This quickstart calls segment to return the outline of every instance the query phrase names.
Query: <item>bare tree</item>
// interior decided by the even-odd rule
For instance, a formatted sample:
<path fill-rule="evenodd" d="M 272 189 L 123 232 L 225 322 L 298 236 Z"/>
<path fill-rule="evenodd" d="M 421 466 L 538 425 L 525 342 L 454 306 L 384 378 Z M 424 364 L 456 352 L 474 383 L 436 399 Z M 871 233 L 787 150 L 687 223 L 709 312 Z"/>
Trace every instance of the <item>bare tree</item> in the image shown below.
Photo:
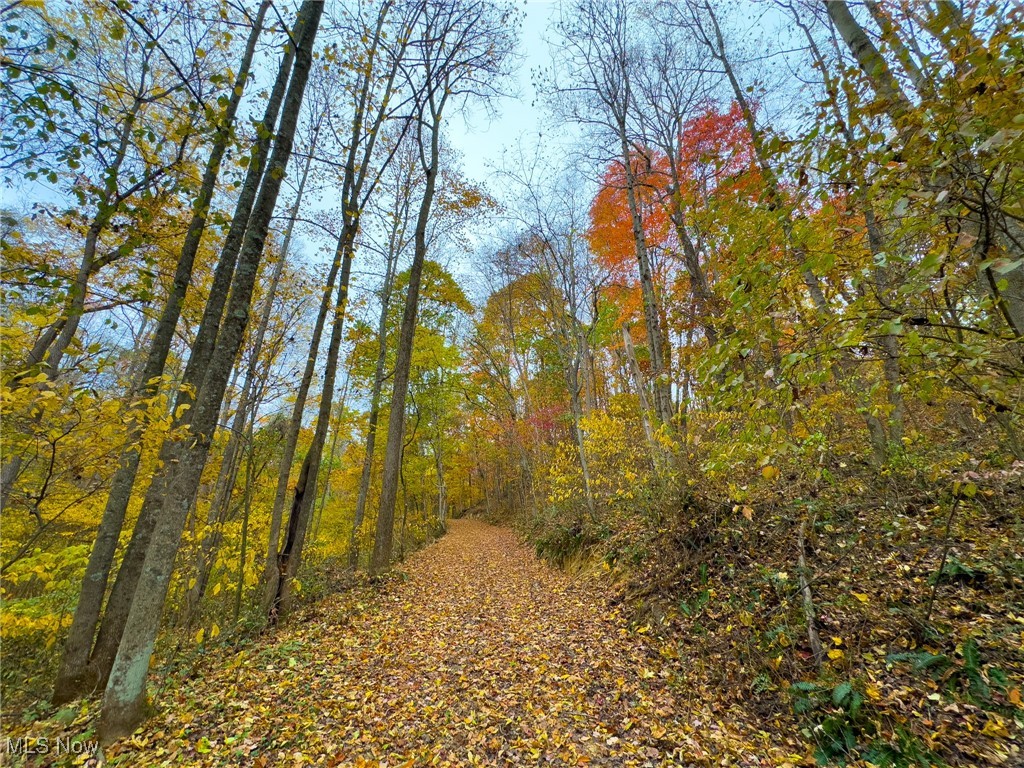
<path fill-rule="evenodd" d="M 416 160 L 411 142 L 407 142 L 390 168 L 389 177 L 381 192 L 388 197 L 382 215 L 388 240 L 380 253 L 385 262 L 385 272 L 379 293 L 380 307 L 377 330 L 377 357 L 375 362 L 365 443 L 365 451 L 349 544 L 348 565 L 353 569 L 358 567 L 360 535 L 364 520 L 371 482 L 388 348 L 387 337 L 389 311 L 399 259 L 409 243 L 409 228 L 416 181 Z"/>
<path fill-rule="evenodd" d="M 357 17 L 352 25 L 367 43 L 365 50 L 358 50 L 353 63 L 356 104 L 349 128 L 341 143 L 347 147 L 343 169 L 340 200 L 342 225 L 335 252 L 335 260 L 341 263 L 337 297 L 324 369 L 323 386 L 314 434 L 300 469 L 282 541 L 279 546 L 274 534 L 280 535 L 280 523 L 272 524 L 266 571 L 265 609 L 272 624 L 289 607 L 291 583 L 298 569 L 316 495 L 316 483 L 331 418 L 335 383 L 348 300 L 350 279 L 361 215 L 380 180 L 382 173 L 392 161 L 400 142 L 385 147 L 384 157 L 378 159 L 374 154 L 384 125 L 408 107 L 399 91 L 401 70 L 411 43 L 410 34 L 419 11 L 417 6 L 402 6 L 403 13 L 397 13 L 391 0 L 382 5 L 372 24 Z M 298 420 L 290 427 L 297 432 L 301 425 L 301 411 Z M 280 520 L 280 514 L 275 503 L 274 520 Z M 409 122 L 402 118 L 403 134 Z M 283 457 L 281 475 L 286 477 Z"/>

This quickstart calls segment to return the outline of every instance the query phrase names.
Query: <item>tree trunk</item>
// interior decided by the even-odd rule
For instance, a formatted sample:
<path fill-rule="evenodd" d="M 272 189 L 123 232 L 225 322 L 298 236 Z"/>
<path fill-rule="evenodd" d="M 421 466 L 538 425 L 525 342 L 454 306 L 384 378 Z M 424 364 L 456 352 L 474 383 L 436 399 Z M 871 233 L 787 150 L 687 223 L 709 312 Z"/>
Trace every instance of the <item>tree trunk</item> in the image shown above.
<path fill-rule="evenodd" d="M 332 432 L 331 445 L 328 455 L 328 465 L 323 490 L 320 497 L 320 501 L 312 525 L 312 536 L 314 541 L 318 539 L 322 517 L 330 491 L 331 484 L 330 479 L 331 469 L 334 463 L 336 456 L 338 439 L 344 417 L 348 392 L 351 379 L 347 376 L 342 392 L 337 417 Z"/>
<path fill-rule="evenodd" d="M 392 248 L 389 254 L 381 300 L 381 307 L 378 325 L 378 355 L 376 361 L 365 445 L 365 453 L 358 492 L 352 530 L 349 543 L 349 567 L 353 569 L 357 568 L 359 559 L 359 538 L 364 519 L 371 479 L 387 352 L 387 319 L 398 258 L 395 246 L 395 235 L 397 231 L 397 218 L 391 240 Z"/>
<path fill-rule="evenodd" d="M 649 419 L 650 408 L 645 386 L 636 356 L 631 334 L 627 325 L 622 325 L 623 347 L 629 373 L 633 379 L 638 394 L 641 421 L 643 429 L 652 453 L 652 459 L 657 453 L 655 443 L 653 429 Z"/>
<path fill-rule="evenodd" d="M 143 718 L 146 680 L 173 566 L 187 515 L 199 484 L 226 384 L 244 335 L 253 290 L 269 226 L 291 152 L 312 59 L 312 50 L 324 4 L 306 0 L 299 10 L 294 34 L 298 41 L 293 72 L 282 107 L 282 119 L 268 166 L 248 223 L 235 270 L 226 315 L 194 407 L 189 445 L 172 471 L 165 472 L 167 494 L 162 498 L 160 519 L 152 537 L 104 695 L 99 734 L 105 743 L 130 733 Z"/>
<path fill-rule="evenodd" d="M 566 365 L 566 381 L 570 396 L 570 407 L 573 423 L 573 433 L 577 445 L 587 507 L 591 520 L 596 520 L 596 509 L 585 443 L 585 436 L 581 423 L 583 412 L 580 394 L 581 387 L 580 380 L 580 371 L 583 360 L 581 345 L 577 345 L 577 353 L 573 362 Z"/>
<path fill-rule="evenodd" d="M 434 446 L 435 466 L 435 470 L 437 474 L 438 490 L 438 523 L 442 531 L 446 528 L 447 522 L 447 489 L 444 478 L 444 470 L 441 451 L 441 436 L 439 433 Z"/>
<path fill-rule="evenodd" d="M 288 165 L 312 59 L 312 49 L 324 3 L 306 0 L 299 10 L 294 33 L 296 40 L 295 65 L 282 111 L 282 120 L 248 226 L 231 285 L 226 315 L 197 398 L 189 443 L 178 464 L 166 475 L 167 496 L 162 501 L 162 513 L 145 559 L 112 672 L 105 690 L 99 726 L 99 738 L 106 743 L 132 732 L 143 716 L 146 678 L 160 626 L 160 619 L 188 509 L 196 496 L 228 378 L 245 334 L 256 277 L 273 211 Z"/>
<path fill-rule="evenodd" d="M 363 187 L 368 175 L 375 145 L 381 127 L 388 114 L 386 107 L 399 70 L 400 52 L 394 55 L 390 69 L 383 78 L 384 86 L 380 98 L 380 106 L 368 128 L 365 121 L 376 79 L 374 69 L 380 43 L 384 36 L 384 24 L 393 4 L 387 1 L 379 10 L 372 42 L 368 52 L 352 123 L 352 132 L 346 156 L 341 201 L 343 220 L 343 230 L 336 253 L 328 288 L 332 286 L 340 260 L 346 256 L 350 259 L 360 215 L 366 201 L 363 197 Z M 294 448 L 305 399 L 305 391 L 299 403 L 298 399 L 292 415 L 291 432 L 281 465 L 264 574 L 266 583 L 266 605 L 269 614 L 271 596 L 277 594 L 280 577 L 278 548 L 283 511 Z M 318 347 L 329 304 L 329 292 L 325 292 L 314 338 Z M 315 365 L 315 350 L 311 349 L 310 357 L 307 363 L 307 375 L 312 375 L 311 365 Z M 380 174 L 393 156 L 392 151 L 371 186 L 371 192 Z M 339 294 L 339 306 L 344 300 Z M 362 147 L 361 161 L 358 153 Z M 347 290 L 347 277 L 344 281 Z"/>
<path fill-rule="evenodd" d="M 100 236 L 118 209 L 114 199 L 118 175 L 126 157 L 133 128 L 142 104 L 141 98 L 137 94 L 122 126 L 117 148 L 111 165 L 106 169 L 107 183 L 97 203 L 97 211 L 86 232 L 81 262 L 64 304 L 62 315 L 44 331 L 22 365 L 22 371 L 13 377 L 12 384 L 16 385 L 22 375 L 46 359 L 45 372 L 51 382 L 57 377 L 64 354 L 74 338 L 85 310 L 89 280 L 101 265 L 96 255 Z M 0 514 L 6 507 L 14 481 L 20 473 L 23 457 L 17 455 L 7 459 L 0 468 Z M 149 68 L 144 65 L 142 75 L 144 83 Z M 37 424 L 41 417 L 40 413 L 36 418 Z"/>
<path fill-rule="evenodd" d="M 881 339 L 883 358 L 883 372 L 890 409 L 888 420 L 888 439 L 879 439 L 879 426 L 868 420 L 868 427 L 872 442 L 875 464 L 887 458 L 889 441 L 899 444 L 902 438 L 905 409 L 901 391 L 900 346 L 898 336 L 886 333 Z M 855 197 L 859 202 L 864 216 L 868 247 L 875 264 L 873 269 L 876 285 L 875 289 L 882 305 L 883 317 L 890 319 L 895 316 L 886 306 L 890 300 L 891 287 L 888 270 L 882 263 L 881 257 L 886 249 L 885 239 L 868 194 L 868 185 L 859 168 L 856 175 Z M 794 19 L 804 32 L 815 63 L 821 73 L 826 85 L 836 124 L 841 127 L 851 157 L 857 157 L 856 141 L 849 120 L 844 119 L 838 105 L 838 87 L 834 81 L 809 29 L 798 17 Z M 880 13 L 879 8 L 873 7 L 872 14 Z M 878 6 L 872 2 L 868 6 Z"/>
<path fill-rule="evenodd" d="M 394 519 L 404 434 L 405 410 L 412 356 L 412 344 L 415 330 L 421 277 L 426 253 L 426 229 L 435 192 L 440 150 L 440 111 L 436 111 L 432 125 L 429 167 L 425 168 L 425 185 L 415 228 L 413 261 L 411 266 L 397 351 L 379 508 L 374 546 L 370 566 L 371 575 L 379 574 L 389 566 L 392 552 Z"/>
<path fill-rule="evenodd" d="M 83 578 L 79 599 L 63 653 L 52 697 L 54 705 L 60 705 L 91 691 L 98 682 L 87 668 L 91 648 L 114 556 L 141 458 L 141 440 L 145 424 L 134 419 L 129 427 L 126 445 L 113 479 L 98 531 Z M 255 50 L 269 2 L 261 3 L 246 45 L 239 70 L 223 115 L 217 128 L 199 191 L 193 205 L 192 217 L 182 246 L 171 289 L 155 330 L 142 374 L 136 388 L 141 398 L 149 398 L 157 394 L 183 303 L 187 292 L 223 157 L 229 141 L 244 87 L 248 79 Z"/>
<path fill-rule="evenodd" d="M 823 663 L 824 653 L 817 626 L 817 617 L 810 585 L 810 574 L 806 562 L 805 552 L 806 546 L 804 533 L 806 524 L 802 522 L 799 527 L 798 538 L 798 574 L 809 644 L 816 666 L 820 669 Z"/>
<path fill-rule="evenodd" d="M 626 182 L 627 200 L 631 217 L 633 235 L 639 269 L 645 321 L 652 367 L 654 406 L 654 413 L 659 422 L 671 428 L 673 411 L 668 372 L 669 366 L 667 340 L 663 334 L 660 319 L 661 315 L 654 286 L 651 263 L 646 243 L 639 203 L 636 193 L 637 181 L 632 165 L 632 157 L 623 124 L 619 126 L 620 139 Z"/>
<path fill-rule="evenodd" d="M 342 254 L 337 250 L 331 268 L 327 276 L 305 366 L 287 428 L 279 466 L 275 496 L 272 511 L 266 558 L 264 564 L 264 584 L 268 585 L 273 581 L 276 585 L 277 561 L 281 526 L 290 477 L 302 421 L 302 417 L 312 380 L 318 364 L 319 348 L 335 289 L 335 285 L 341 265 Z"/>
<path fill-rule="evenodd" d="M 208 523 L 216 528 L 203 538 L 198 565 L 199 573 L 195 587 L 189 592 L 188 611 L 190 615 L 195 611 L 204 594 L 214 563 L 215 554 L 221 538 L 220 527 L 225 521 L 239 466 L 238 452 L 242 443 L 242 437 L 253 406 L 252 399 L 259 361 L 272 314 L 274 301 L 281 277 L 286 263 L 295 224 L 310 171 L 322 119 L 317 121 L 290 215 L 279 259 L 274 266 L 253 344 L 240 399 L 233 421 L 223 459 Z"/>
<path fill-rule="evenodd" d="M 266 610 L 269 623 L 275 624 L 281 614 L 290 608 L 290 583 L 298 569 L 308 524 L 316 494 L 316 486 L 322 454 L 331 417 L 339 354 L 343 331 L 354 250 L 354 241 L 358 226 L 358 218 L 351 218 L 344 224 L 337 250 L 343 254 L 339 287 L 324 373 L 323 390 L 321 395 L 319 411 L 312 441 L 303 461 L 290 510 L 285 538 L 279 552 L 275 553 L 275 566 L 266 585 Z"/>
<path fill-rule="evenodd" d="M 248 543 L 248 531 L 251 515 L 252 497 L 254 482 L 254 463 L 253 420 L 249 420 L 247 431 L 247 452 L 245 485 L 243 501 L 241 540 L 239 554 L 238 579 L 233 612 L 233 620 L 237 625 L 240 615 L 245 584 L 246 562 Z"/>
<path fill-rule="evenodd" d="M 714 296 L 699 258 L 696 248 L 686 229 L 684 215 L 678 193 L 673 191 L 670 206 L 670 216 L 682 249 L 684 266 L 690 279 L 691 292 L 701 312 L 701 324 L 710 347 L 716 345 L 720 337 L 715 324 L 716 310 L 714 303 Z M 680 181 L 677 177 L 673 182 L 677 190 Z"/>

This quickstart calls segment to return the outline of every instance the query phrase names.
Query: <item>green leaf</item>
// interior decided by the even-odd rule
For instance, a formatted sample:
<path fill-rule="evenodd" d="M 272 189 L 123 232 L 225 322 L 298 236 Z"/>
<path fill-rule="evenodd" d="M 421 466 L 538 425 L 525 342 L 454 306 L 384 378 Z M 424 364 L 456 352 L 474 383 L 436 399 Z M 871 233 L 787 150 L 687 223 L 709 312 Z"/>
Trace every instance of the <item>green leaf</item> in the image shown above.
<path fill-rule="evenodd" d="M 999 274 L 1006 274 L 1024 266 L 1024 259 L 1020 259 L 1015 261 L 1001 260 L 996 264 L 991 267 L 993 271 Z"/>
<path fill-rule="evenodd" d="M 852 692 L 852 686 L 850 682 L 846 681 L 835 687 L 832 692 L 832 702 L 837 706 L 841 706 L 845 700 L 849 697 Z"/>
<path fill-rule="evenodd" d="M 962 652 L 964 657 L 966 668 L 975 670 L 980 669 L 981 659 L 979 646 L 974 638 L 969 638 L 963 644 Z"/>

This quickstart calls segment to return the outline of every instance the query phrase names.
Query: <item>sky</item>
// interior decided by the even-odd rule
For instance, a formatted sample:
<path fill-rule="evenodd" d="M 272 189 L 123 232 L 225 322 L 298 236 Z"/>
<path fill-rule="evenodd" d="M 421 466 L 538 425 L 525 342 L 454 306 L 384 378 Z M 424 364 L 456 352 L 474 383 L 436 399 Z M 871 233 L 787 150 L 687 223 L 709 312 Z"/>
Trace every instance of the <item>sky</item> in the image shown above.
<path fill-rule="evenodd" d="M 518 68 L 512 80 L 511 93 L 497 101 L 497 114 L 490 119 L 481 108 L 450 121 L 448 131 L 450 141 L 462 152 L 463 170 L 469 178 L 479 183 L 486 183 L 492 175 L 491 168 L 500 164 L 503 152 L 514 147 L 521 140 L 525 146 L 531 146 L 538 141 L 538 133 L 544 126 L 546 118 L 542 106 L 535 104 L 536 98 L 530 75 L 531 71 L 550 64 L 550 53 L 544 35 L 550 21 L 557 16 L 558 0 L 527 0 L 521 4 L 524 14 L 520 37 Z"/>

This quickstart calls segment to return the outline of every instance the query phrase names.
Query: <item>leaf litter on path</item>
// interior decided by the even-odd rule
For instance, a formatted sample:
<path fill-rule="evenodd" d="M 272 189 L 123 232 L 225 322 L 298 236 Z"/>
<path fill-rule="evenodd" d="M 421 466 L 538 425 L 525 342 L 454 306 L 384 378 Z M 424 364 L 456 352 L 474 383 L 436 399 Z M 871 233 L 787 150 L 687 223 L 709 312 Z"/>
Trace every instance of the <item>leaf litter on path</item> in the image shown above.
<path fill-rule="evenodd" d="M 451 521 L 448 534 L 406 561 L 404 575 L 357 602 L 330 598 L 309 618 L 282 629 L 269 645 L 253 646 L 160 697 L 163 712 L 134 736 L 106 750 L 111 765 L 397 766 L 513 765 L 517 764 L 642 766 L 706 764 L 708 756 L 697 740 L 727 738 L 718 722 L 698 733 L 700 721 L 681 711 L 669 687 L 656 646 L 647 636 L 631 631 L 618 610 L 610 607 L 599 585 L 557 571 L 536 558 L 509 530 L 468 519 Z"/>

